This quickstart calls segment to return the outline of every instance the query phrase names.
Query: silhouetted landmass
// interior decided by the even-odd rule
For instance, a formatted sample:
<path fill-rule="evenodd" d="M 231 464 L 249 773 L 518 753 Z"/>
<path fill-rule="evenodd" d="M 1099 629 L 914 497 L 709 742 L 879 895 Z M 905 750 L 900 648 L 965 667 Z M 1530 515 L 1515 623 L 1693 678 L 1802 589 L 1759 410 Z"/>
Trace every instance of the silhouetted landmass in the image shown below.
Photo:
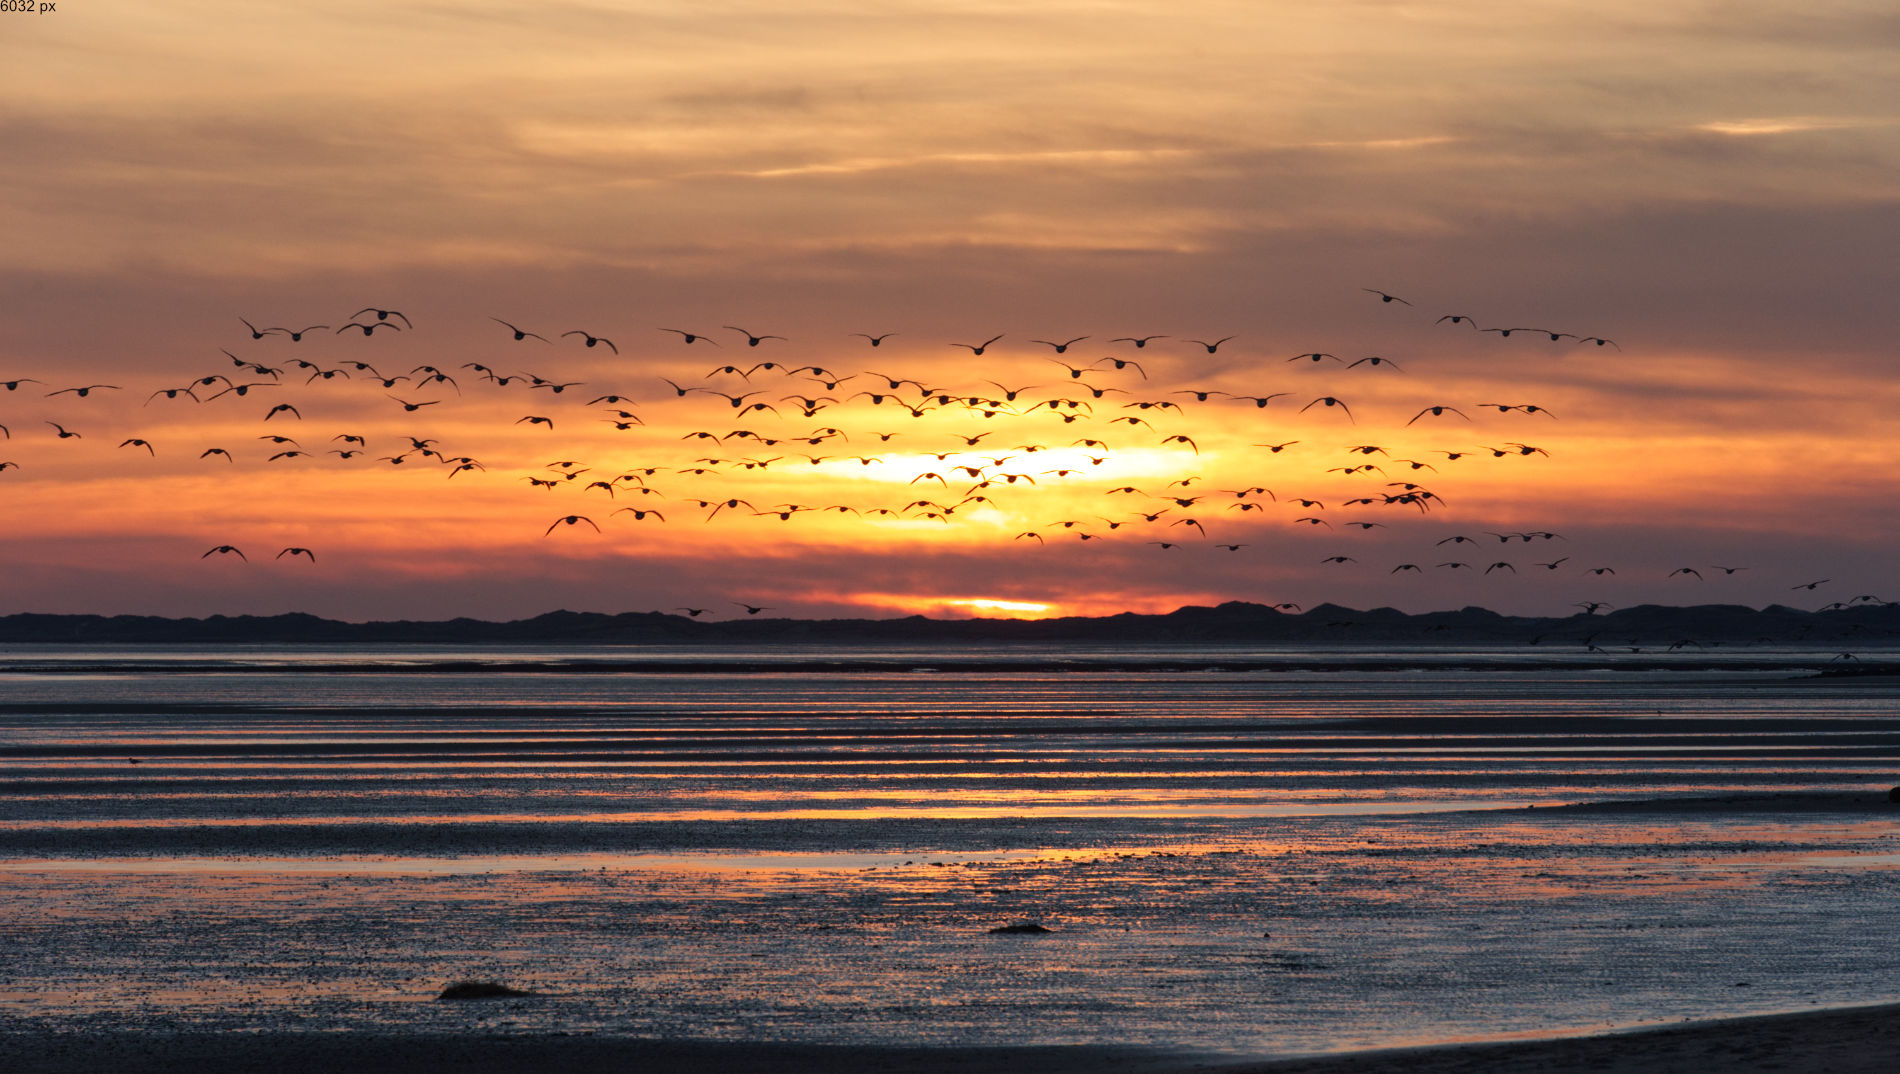
<path fill-rule="evenodd" d="M 1706 648 L 1760 645 L 1889 646 L 1900 644 L 1900 604 L 1867 604 L 1814 612 L 1774 605 L 1759 610 L 1737 605 L 1639 606 L 1596 614 L 1549 617 L 1506 616 L 1478 607 L 1412 615 L 1388 607 L 1362 611 L 1326 604 L 1295 614 L 1243 601 L 1211 607 L 1188 606 L 1166 614 L 1137 614 L 1033 620 L 897 618 L 808 620 L 779 618 L 706 621 L 660 612 L 608 614 L 559 611 L 508 623 L 477 620 L 344 622 L 303 614 L 196 618 L 23 614 L 0 617 L 0 643 L 95 644 L 312 644 L 734 646 L 774 645 L 961 646 L 1065 644 L 1142 645 L 1512 646 L 1595 647 L 1611 652 L 1664 647 L 1687 653 Z"/>

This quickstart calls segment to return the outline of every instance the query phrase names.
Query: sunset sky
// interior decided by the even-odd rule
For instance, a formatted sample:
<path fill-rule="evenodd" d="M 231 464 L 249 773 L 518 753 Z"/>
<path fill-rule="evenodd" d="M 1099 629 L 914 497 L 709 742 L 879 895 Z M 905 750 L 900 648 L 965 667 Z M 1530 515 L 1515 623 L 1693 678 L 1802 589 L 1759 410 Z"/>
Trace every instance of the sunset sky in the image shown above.
<path fill-rule="evenodd" d="M 1101 614 L 1238 600 L 1563 615 L 1579 602 L 1822 606 L 1870 595 L 1898 599 L 1900 136 L 1900 15 L 1883 2 L 1350 2 L 420 3 L 59 0 L 57 12 L 0 17 L 0 450 L 0 611 L 261 615 L 296 610 L 345 619 L 527 616 L 560 608 L 801 616 Z M 334 332 L 364 307 L 401 311 L 408 330 Z M 393 378 L 433 365 L 457 382 L 382 384 L 351 362 Z M 889 390 L 883 374 L 955 397 L 918 418 L 919 386 Z M 576 387 L 486 381 L 469 363 Z M 829 392 L 799 366 L 857 375 Z M 482 469 L 418 455 L 411 436 Z M 837 399 L 807 418 L 792 396 Z M 494 317 L 548 337 L 518 341 Z"/>

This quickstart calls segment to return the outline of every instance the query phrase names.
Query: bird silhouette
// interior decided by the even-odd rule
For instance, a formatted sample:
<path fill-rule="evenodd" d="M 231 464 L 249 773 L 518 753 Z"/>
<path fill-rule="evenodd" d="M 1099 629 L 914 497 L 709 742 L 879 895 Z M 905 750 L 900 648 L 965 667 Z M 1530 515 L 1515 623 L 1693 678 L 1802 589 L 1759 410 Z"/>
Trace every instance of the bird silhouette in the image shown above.
<path fill-rule="evenodd" d="M 589 517 L 580 515 L 568 515 L 557 519 L 544 531 L 544 536 L 549 535 L 558 527 L 564 525 L 573 526 L 584 521 L 599 533 L 601 528 Z"/>
<path fill-rule="evenodd" d="M 378 322 L 385 322 L 392 316 L 401 319 L 404 327 L 413 328 L 409 318 L 399 311 L 393 310 L 378 309 L 373 307 L 367 307 L 351 315 L 352 319 L 359 318 L 365 313 L 375 313 Z"/>
<path fill-rule="evenodd" d="M 1348 416 L 1349 420 L 1356 422 L 1348 406 L 1342 401 L 1334 397 L 1328 396 L 1314 399 L 1300 409 L 1301 414 L 1313 406 L 1323 404 L 1327 407 L 1338 407 Z"/>
<path fill-rule="evenodd" d="M 1472 419 L 1461 411 L 1447 405 L 1435 405 L 1423 408 L 1406 423 L 1408 426 L 1428 414 L 1436 417 L 1448 413 L 1455 414 L 1468 421 Z"/>
<path fill-rule="evenodd" d="M 739 332 L 747 337 L 747 346 L 752 347 L 757 347 L 765 340 L 770 339 L 783 341 L 786 337 L 778 335 L 763 334 L 755 335 L 746 329 L 730 325 L 723 325 L 727 329 Z"/>
<path fill-rule="evenodd" d="M 561 333 L 562 338 L 575 335 L 583 336 L 585 347 L 592 348 L 599 344 L 604 344 L 617 355 L 618 351 L 617 346 L 609 339 L 591 334 L 583 330 L 571 330 Z"/>
<path fill-rule="evenodd" d="M 551 342 L 539 334 L 524 330 L 507 321 L 491 316 L 490 319 L 502 324 L 511 331 L 515 340 L 520 341 L 530 338 L 537 339 L 545 343 Z"/>
<path fill-rule="evenodd" d="M 1066 353 L 1069 347 L 1078 342 L 1086 340 L 1089 336 L 1081 336 L 1058 343 L 1053 341 L 1037 339 L 1030 340 L 1030 342 L 1050 346 L 1058 354 Z"/>
<path fill-rule="evenodd" d="M 980 344 L 953 343 L 948 345 L 956 347 L 962 347 L 971 350 L 974 355 L 981 356 L 989 346 L 1002 338 L 1004 334 L 1000 333 L 984 341 Z"/>

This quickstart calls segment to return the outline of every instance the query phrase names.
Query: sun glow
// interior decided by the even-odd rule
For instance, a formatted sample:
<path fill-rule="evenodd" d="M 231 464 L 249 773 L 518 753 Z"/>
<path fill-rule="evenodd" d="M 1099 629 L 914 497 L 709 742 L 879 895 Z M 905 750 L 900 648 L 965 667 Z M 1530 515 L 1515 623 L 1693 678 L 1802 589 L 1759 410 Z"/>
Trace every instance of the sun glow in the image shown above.
<path fill-rule="evenodd" d="M 952 607 L 967 608 L 977 612 L 994 612 L 1017 613 L 1038 617 L 1048 614 L 1054 605 L 1044 603 L 986 598 L 970 598 L 945 601 L 945 604 Z"/>

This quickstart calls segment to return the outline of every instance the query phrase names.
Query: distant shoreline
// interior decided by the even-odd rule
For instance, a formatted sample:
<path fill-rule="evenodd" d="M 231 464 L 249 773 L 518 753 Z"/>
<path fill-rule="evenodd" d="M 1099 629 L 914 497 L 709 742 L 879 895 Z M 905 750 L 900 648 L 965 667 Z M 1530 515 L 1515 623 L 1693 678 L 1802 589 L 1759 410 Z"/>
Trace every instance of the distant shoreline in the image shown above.
<path fill-rule="evenodd" d="M 1600 613 L 1550 617 L 1505 616 L 1479 607 L 1411 615 L 1389 608 L 1358 610 L 1327 604 L 1291 614 L 1260 604 L 1230 602 L 1212 607 L 1190 606 L 1168 613 L 1039 619 L 930 619 L 922 616 L 882 619 L 734 619 L 706 621 L 664 612 L 590 613 L 559 611 L 517 621 L 452 620 L 347 622 L 303 614 L 187 618 L 19 613 L 0 617 L 0 644 L 42 645 L 171 644 L 596 645 L 1024 646 L 1046 644 L 1167 645 L 1314 645 L 1351 647 L 1532 646 L 1615 655 L 1658 647 L 1688 657 L 1711 648 L 1785 645 L 1852 650 L 1900 646 L 1900 604 L 1867 604 L 1813 612 L 1777 605 L 1756 609 L 1737 605 L 1637 606 Z"/>

